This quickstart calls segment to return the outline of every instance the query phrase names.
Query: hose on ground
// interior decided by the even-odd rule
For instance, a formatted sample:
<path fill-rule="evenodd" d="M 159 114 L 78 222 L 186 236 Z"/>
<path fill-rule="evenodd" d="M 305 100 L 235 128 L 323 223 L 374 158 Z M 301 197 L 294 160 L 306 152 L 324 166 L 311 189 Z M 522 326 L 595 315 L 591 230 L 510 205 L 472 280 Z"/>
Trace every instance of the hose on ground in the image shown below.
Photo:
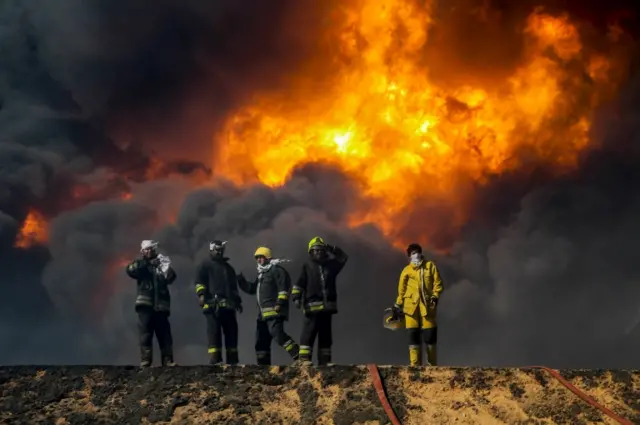
<path fill-rule="evenodd" d="M 558 381 L 562 385 L 581 399 L 591 406 L 601 411 L 601 412 L 621 425 L 633 425 L 632 422 L 618 415 L 614 412 L 600 404 L 594 399 L 574 386 L 557 371 L 545 366 L 528 366 L 521 369 L 535 369 L 545 371 Z M 374 364 L 369 364 L 367 366 L 375 388 L 379 399 L 386 414 L 393 425 L 402 425 L 397 417 L 390 403 L 385 390 L 384 384 L 380 375 L 378 367 Z"/>

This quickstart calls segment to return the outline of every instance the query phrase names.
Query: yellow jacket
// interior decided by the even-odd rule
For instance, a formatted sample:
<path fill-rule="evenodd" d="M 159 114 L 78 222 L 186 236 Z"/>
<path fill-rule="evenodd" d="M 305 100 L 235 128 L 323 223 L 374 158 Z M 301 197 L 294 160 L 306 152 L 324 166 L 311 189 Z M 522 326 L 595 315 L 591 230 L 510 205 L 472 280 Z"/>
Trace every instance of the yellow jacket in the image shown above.
<path fill-rule="evenodd" d="M 418 307 L 420 308 L 420 315 L 424 317 L 434 315 L 435 311 L 429 312 L 429 298 L 434 297 L 439 298 L 444 289 L 443 284 L 438 271 L 434 263 L 430 261 L 424 260 L 418 265 L 409 264 L 403 270 L 400 276 L 398 288 L 398 297 L 395 304 L 403 307 L 403 312 L 408 315 L 413 315 Z"/>

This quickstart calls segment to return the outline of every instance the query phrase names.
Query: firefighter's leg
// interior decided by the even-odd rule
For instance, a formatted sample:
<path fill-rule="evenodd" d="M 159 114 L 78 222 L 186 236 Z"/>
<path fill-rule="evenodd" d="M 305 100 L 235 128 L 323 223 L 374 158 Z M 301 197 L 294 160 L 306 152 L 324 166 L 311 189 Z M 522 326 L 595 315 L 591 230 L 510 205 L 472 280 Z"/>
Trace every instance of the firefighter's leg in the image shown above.
<path fill-rule="evenodd" d="M 153 361 L 153 316 L 153 310 L 149 308 L 144 307 L 137 309 L 140 352 L 141 359 L 140 364 L 141 367 L 148 367 L 152 365 Z"/>
<path fill-rule="evenodd" d="M 169 314 L 159 312 L 154 314 L 154 326 L 156 337 L 157 337 L 161 355 L 161 364 L 164 366 L 175 366 L 173 351 L 173 341 L 170 322 L 169 321 Z"/>
<path fill-rule="evenodd" d="M 207 312 L 205 315 L 207 322 L 208 350 L 210 357 L 210 364 L 218 364 L 222 362 L 222 338 L 221 327 L 217 315 L 213 312 Z"/>
<path fill-rule="evenodd" d="M 257 361 L 257 365 L 271 365 L 271 347 L 272 337 L 269 331 L 267 323 L 259 318 L 258 317 L 256 326 L 255 345 L 255 349 Z"/>
<path fill-rule="evenodd" d="M 221 322 L 224 334 L 226 355 L 226 363 L 230 365 L 238 364 L 239 360 L 238 347 L 238 326 L 236 314 L 234 310 L 229 310 L 229 309 L 221 312 L 224 318 Z"/>
<path fill-rule="evenodd" d="M 332 314 L 318 314 L 318 365 L 326 365 L 332 362 Z"/>
<path fill-rule="evenodd" d="M 405 314 L 405 325 L 408 332 L 409 340 L 409 357 L 411 366 L 418 366 L 422 364 L 422 350 L 421 339 L 420 314 L 418 310 L 414 315 Z"/>
<path fill-rule="evenodd" d="M 304 316 L 302 332 L 301 333 L 299 353 L 299 359 L 304 362 L 312 362 L 312 355 L 313 347 L 317 334 L 317 314 L 310 314 Z"/>
<path fill-rule="evenodd" d="M 431 310 L 429 314 L 423 319 L 422 324 L 422 334 L 424 342 L 426 346 L 427 356 L 427 361 L 429 366 L 437 366 L 437 323 L 435 310 Z"/>
<path fill-rule="evenodd" d="M 281 318 L 275 318 L 267 321 L 268 326 L 270 335 L 275 339 L 277 344 L 284 348 L 287 352 L 294 360 L 299 358 L 299 347 L 297 343 L 285 332 L 284 327 L 284 320 Z"/>
<path fill-rule="evenodd" d="M 437 366 L 437 327 L 422 329 L 423 339 L 426 345 L 427 357 L 427 361 L 429 366 Z"/>

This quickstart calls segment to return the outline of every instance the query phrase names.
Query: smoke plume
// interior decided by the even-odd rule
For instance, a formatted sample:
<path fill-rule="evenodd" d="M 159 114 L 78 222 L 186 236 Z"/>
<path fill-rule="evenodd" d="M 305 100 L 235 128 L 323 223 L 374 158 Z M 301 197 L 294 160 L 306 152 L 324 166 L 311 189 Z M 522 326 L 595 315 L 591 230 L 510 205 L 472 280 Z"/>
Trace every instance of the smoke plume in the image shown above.
<path fill-rule="evenodd" d="M 207 254 L 208 240 L 229 240 L 227 254 L 238 272 L 254 277 L 253 250 L 261 244 L 294 261 L 285 265 L 295 281 L 306 255 L 307 242 L 315 235 L 343 248 L 351 256 L 338 281 L 340 313 L 334 318 L 334 356 L 337 363 L 407 363 L 408 335 L 382 329 L 382 311 L 395 301 L 397 279 L 407 260 L 397 241 L 374 223 L 357 224 L 352 212 L 387 208 L 384 200 L 368 198 L 353 175 L 335 164 L 313 162 L 297 166 L 282 186 L 214 177 L 223 140 L 212 141 L 230 114 L 259 92 L 282 93 L 283 100 L 298 89 L 301 74 L 314 81 L 314 87 L 330 86 L 344 62 L 325 60 L 331 55 L 349 59 L 336 49 L 326 18 L 339 10 L 340 2 L 314 1 L 163 1 L 130 3 L 117 1 L 69 1 L 58 8 L 33 2 L 3 2 L 0 8 L 0 215 L 0 363 L 136 363 L 138 359 L 134 282 L 124 274 L 124 264 L 136 256 L 141 239 L 159 239 L 161 252 L 170 256 L 179 278 L 172 287 L 172 323 L 178 363 L 189 364 L 207 362 L 205 320 L 199 310 L 193 286 L 194 265 Z M 465 222 L 457 222 L 447 202 L 422 196 L 404 212 L 396 227 L 422 245 L 441 270 L 446 285 L 439 311 L 440 358 L 445 365 L 519 365 L 538 363 L 559 367 L 640 367 L 640 271 L 636 265 L 636 241 L 640 236 L 639 79 L 632 74 L 613 102 L 602 104 L 593 117 L 589 147 L 578 154 L 577 166 L 561 174 L 538 162 L 492 175 L 482 182 L 464 182 Z M 443 88 L 473 81 L 485 85 L 504 78 L 521 61 L 523 22 L 536 6 L 545 6 L 550 13 L 566 12 L 585 21 L 585 39 L 602 40 L 613 22 L 626 28 L 634 15 L 626 3 L 607 2 L 608 10 L 565 2 L 521 2 L 518 7 L 502 2 L 461 1 L 435 3 L 430 42 L 420 58 Z M 254 362 L 255 300 L 244 294 L 245 311 L 240 317 L 240 362 Z M 15 241 L 30 212 L 36 210 L 47 220 L 46 242 L 18 248 Z M 299 336 L 301 315 L 295 311 L 286 327 L 293 336 Z M 286 363 L 288 357 L 274 344 L 275 361 Z M 261 150 L 261 140 L 252 140 L 246 149 Z M 243 172 L 246 163 L 223 164 Z M 475 29 L 472 45 L 467 42 L 469 27 Z M 624 57 L 628 48 L 609 52 Z M 601 48 L 595 40 L 588 49 Z"/>

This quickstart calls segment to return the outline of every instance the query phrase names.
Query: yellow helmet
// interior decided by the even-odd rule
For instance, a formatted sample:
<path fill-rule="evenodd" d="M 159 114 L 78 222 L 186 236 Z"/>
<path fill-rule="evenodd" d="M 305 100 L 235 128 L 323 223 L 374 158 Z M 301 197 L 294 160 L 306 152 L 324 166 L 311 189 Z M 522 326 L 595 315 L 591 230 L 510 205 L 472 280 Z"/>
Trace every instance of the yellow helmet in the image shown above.
<path fill-rule="evenodd" d="M 309 242 L 308 247 L 308 249 L 309 253 L 312 249 L 312 248 L 320 246 L 320 247 L 324 247 L 326 245 L 325 244 L 324 240 L 320 237 L 315 237 Z"/>
<path fill-rule="evenodd" d="M 267 247 L 258 247 L 256 251 L 255 252 L 254 257 L 263 256 L 268 259 L 270 259 L 272 258 L 272 254 L 271 250 Z"/>

